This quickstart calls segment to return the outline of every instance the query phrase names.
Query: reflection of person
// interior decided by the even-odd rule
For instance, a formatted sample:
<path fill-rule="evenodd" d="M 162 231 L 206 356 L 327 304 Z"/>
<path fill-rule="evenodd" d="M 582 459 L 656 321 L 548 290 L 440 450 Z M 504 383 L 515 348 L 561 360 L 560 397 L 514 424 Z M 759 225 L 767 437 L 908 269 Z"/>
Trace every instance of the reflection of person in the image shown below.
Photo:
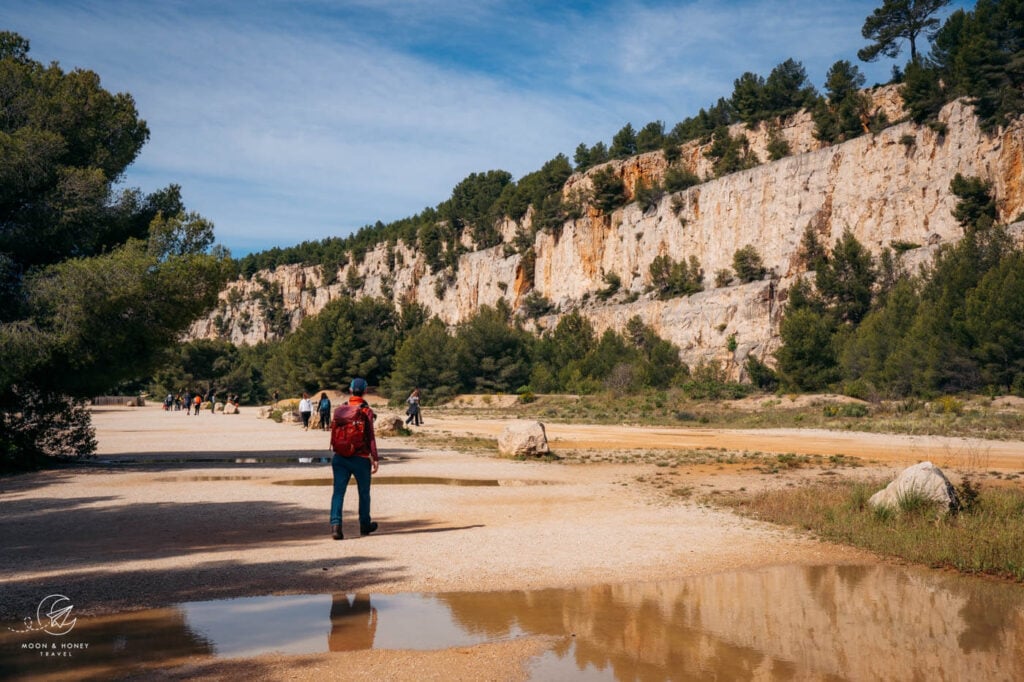
<path fill-rule="evenodd" d="M 363 441 L 351 456 L 332 455 L 333 487 L 330 512 L 331 536 L 336 540 L 343 540 L 342 515 L 344 497 L 350 478 L 355 476 L 359 500 L 358 513 L 361 536 L 369 535 L 378 529 L 378 524 L 371 521 L 371 503 L 370 498 L 371 476 L 378 471 L 379 460 L 373 427 L 375 416 L 369 405 L 362 397 L 368 385 L 363 378 L 354 378 L 350 385 L 351 396 L 346 404 L 336 408 L 334 418 L 335 428 L 345 433 L 343 425 L 359 419 L 363 425 Z M 334 440 L 332 432 L 332 445 Z"/>
<path fill-rule="evenodd" d="M 323 430 L 328 430 L 330 427 L 330 421 L 331 403 L 326 393 L 322 392 L 317 405 L 319 415 L 320 429 Z"/>
<path fill-rule="evenodd" d="M 351 601 L 345 593 L 333 594 L 330 616 L 331 628 L 328 638 L 329 651 L 351 651 L 373 649 L 377 620 L 377 610 L 372 606 L 369 594 L 355 594 Z"/>
<path fill-rule="evenodd" d="M 298 406 L 304 429 L 304 430 L 308 430 L 309 423 L 312 410 L 312 403 L 308 394 L 304 392 Z"/>
<path fill-rule="evenodd" d="M 416 387 L 407 399 L 408 406 L 407 411 L 408 417 L 405 422 L 407 426 L 412 422 L 417 426 L 421 425 L 420 412 L 420 391 L 418 387 Z"/>

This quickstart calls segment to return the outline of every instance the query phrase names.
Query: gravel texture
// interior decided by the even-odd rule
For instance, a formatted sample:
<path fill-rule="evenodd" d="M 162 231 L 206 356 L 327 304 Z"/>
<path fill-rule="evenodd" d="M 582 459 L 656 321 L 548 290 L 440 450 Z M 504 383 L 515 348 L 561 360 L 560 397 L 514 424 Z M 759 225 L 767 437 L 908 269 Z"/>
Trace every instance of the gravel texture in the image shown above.
<path fill-rule="evenodd" d="M 292 458 L 327 457 L 328 433 L 256 418 L 256 409 L 244 407 L 240 415 L 187 414 L 150 408 L 98 408 L 93 415 L 99 439 L 99 463 L 0 479 L 0 513 L 3 531 L 0 556 L 0 616 L 6 622 L 19 619 L 43 594 L 73 594 L 77 614 L 86 615 L 165 606 L 182 602 L 256 595 L 355 592 L 381 593 L 502 590 L 652 581 L 759 566 L 874 561 L 863 553 L 822 543 L 658 491 L 636 480 L 645 465 L 588 465 L 515 461 L 435 447 L 420 449 L 415 438 L 380 439 L 382 462 L 373 491 L 373 518 L 381 524 L 377 535 L 359 538 L 354 487 L 346 498 L 343 542 L 330 539 L 328 513 L 331 486 L 287 484 L 304 479 L 330 479 L 330 465 L 287 462 Z M 442 652 L 382 652 L 378 650 L 310 656 L 271 656 L 239 661 L 191 661 L 144 674 L 146 678 L 216 679 L 225 677 L 319 679 L 335 665 L 351 665 L 345 679 L 513 679 L 524 674 L 522 664 L 549 645 L 528 639 Z M 549 437 L 620 447 L 643 438 L 643 430 L 561 426 L 549 430 Z M 680 474 L 680 483 L 703 489 L 763 484 L 768 477 L 698 467 Z M 387 479 L 420 476 L 497 481 L 497 486 L 421 485 L 388 484 Z M 427 433 L 493 433 L 491 421 L 475 430 L 469 421 L 427 418 Z M 226 463 L 193 461 L 225 457 L 248 459 L 284 458 L 280 462 Z M 170 457 L 193 462 L 157 463 L 146 460 Z M 671 441 L 672 433 L 657 429 L 658 442 Z M 796 445 L 800 435 L 785 434 Z"/>

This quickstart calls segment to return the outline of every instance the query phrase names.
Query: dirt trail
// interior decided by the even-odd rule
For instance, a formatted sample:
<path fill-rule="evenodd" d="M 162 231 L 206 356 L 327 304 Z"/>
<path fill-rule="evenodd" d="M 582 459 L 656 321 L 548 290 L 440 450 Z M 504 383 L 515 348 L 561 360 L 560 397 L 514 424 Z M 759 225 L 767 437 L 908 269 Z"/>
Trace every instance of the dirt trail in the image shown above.
<path fill-rule="evenodd" d="M 941 466 L 1024 471 L 1024 441 L 998 441 L 953 437 L 923 436 L 799 429 L 731 430 L 722 429 L 645 427 L 625 425 L 589 425 L 545 423 L 545 429 L 553 450 L 560 447 L 578 449 L 693 449 L 722 448 L 730 450 L 804 454 L 843 455 L 894 465 L 907 465 L 928 459 Z M 429 432 L 447 432 L 455 435 L 498 436 L 507 424 L 507 420 L 431 415 L 423 428 Z"/>
<path fill-rule="evenodd" d="M 566 464 L 513 461 L 418 445 L 415 438 L 381 439 L 383 462 L 373 490 L 373 511 L 380 533 L 359 539 L 355 521 L 356 494 L 345 497 L 345 541 L 331 541 L 328 530 L 329 485 L 283 485 L 302 479 L 330 481 L 326 433 L 259 419 L 251 407 L 236 416 L 172 413 L 151 407 L 96 410 L 94 417 L 102 465 L 34 473 L 0 480 L 0 621 L 16 621 L 34 608 L 43 594 L 71 595 L 80 618 L 112 612 L 253 595 L 521 590 L 647 582 L 776 565 L 875 563 L 877 559 L 863 552 L 828 544 L 655 490 L 639 479 L 657 472 L 704 491 L 722 487 L 789 485 L 814 469 L 774 475 L 691 467 L 668 473 L 648 464 Z M 811 431 L 732 431 L 548 424 L 553 448 L 730 448 L 766 451 L 856 455 L 886 462 L 974 457 L 993 467 L 1024 469 L 1023 444 Z M 502 679 L 514 679 L 539 646 L 533 639 L 437 652 L 375 650 L 296 657 L 277 655 L 231 661 L 207 658 L 179 664 L 166 660 L 158 677 L 150 669 L 139 679 L 321 679 L 339 669 L 366 672 L 360 679 L 480 679 L 481 671 L 501 670 Z M 507 421 L 428 414 L 424 431 L 443 437 L 447 434 L 498 435 Z M 388 478 L 483 479 L 497 486 L 388 485 Z M 831 472 L 836 476 L 862 475 L 869 468 Z"/>

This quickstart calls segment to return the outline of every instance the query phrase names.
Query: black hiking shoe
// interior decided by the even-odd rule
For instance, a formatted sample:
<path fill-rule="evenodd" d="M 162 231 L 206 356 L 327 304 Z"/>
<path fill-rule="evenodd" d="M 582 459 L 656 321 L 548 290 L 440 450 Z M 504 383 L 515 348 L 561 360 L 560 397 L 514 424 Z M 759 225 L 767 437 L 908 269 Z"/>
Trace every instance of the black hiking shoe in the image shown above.
<path fill-rule="evenodd" d="M 369 535 L 374 532 L 378 529 L 378 522 L 372 522 L 367 526 L 361 527 L 360 532 L 361 536 L 365 536 Z"/>
<path fill-rule="evenodd" d="M 341 540 L 344 538 L 341 525 L 331 525 L 331 535 L 334 540 Z"/>

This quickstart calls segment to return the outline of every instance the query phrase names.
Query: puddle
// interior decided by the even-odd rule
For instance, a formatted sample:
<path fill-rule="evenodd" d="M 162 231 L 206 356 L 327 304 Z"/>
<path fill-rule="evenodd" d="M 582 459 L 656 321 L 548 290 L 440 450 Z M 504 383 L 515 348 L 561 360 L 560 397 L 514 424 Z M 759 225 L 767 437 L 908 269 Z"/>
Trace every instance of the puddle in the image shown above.
<path fill-rule="evenodd" d="M 391 477 L 375 477 L 371 480 L 373 485 L 440 485 L 476 487 L 495 487 L 500 486 L 499 480 L 471 479 L 456 479 L 436 477 L 419 477 L 413 476 Z M 305 486 L 333 486 L 333 478 L 314 478 L 312 479 L 299 479 L 273 482 L 276 485 Z M 349 486 L 355 485 L 354 479 L 349 481 Z"/>
<path fill-rule="evenodd" d="M 189 476 L 185 477 L 168 476 L 153 479 L 158 482 L 198 482 L 221 481 L 244 481 L 253 480 L 253 476 Z"/>
<path fill-rule="evenodd" d="M 119 457 L 115 459 L 96 459 L 89 463 L 107 466 L 142 465 L 157 464 L 161 465 L 176 464 L 196 465 L 201 464 L 330 464 L 331 457 L 295 457 L 283 456 L 279 457 L 184 457 L 180 458 L 170 457 L 153 457 L 141 458 Z"/>
<path fill-rule="evenodd" d="M 70 679 L 171 665 L 193 656 L 236 658 L 272 653 L 303 654 L 370 649 L 444 649 L 535 635 L 554 636 L 559 643 L 529 663 L 531 679 L 659 681 L 673 679 L 764 680 L 833 679 L 1024 680 L 1024 590 L 1019 586 L 893 567 L 788 567 L 699 577 L 679 582 L 511 592 L 379 595 L 342 593 L 193 602 L 169 608 L 104 617 L 79 616 L 73 631 L 61 637 L 0 629 L 0 676 L 60 674 Z M 44 658 L 24 643 L 79 646 L 70 658 Z"/>

